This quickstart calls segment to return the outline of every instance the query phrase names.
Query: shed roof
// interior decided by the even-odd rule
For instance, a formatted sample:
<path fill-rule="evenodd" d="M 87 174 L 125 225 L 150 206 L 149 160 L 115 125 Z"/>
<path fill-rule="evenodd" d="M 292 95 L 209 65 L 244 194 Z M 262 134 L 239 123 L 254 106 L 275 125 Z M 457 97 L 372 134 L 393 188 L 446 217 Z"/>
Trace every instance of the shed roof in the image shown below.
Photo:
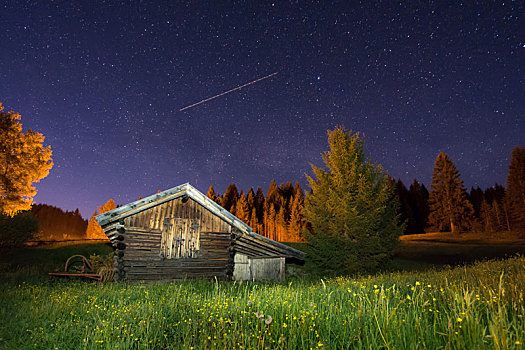
<path fill-rule="evenodd" d="M 285 255 L 301 260 L 305 259 L 305 253 L 290 247 L 286 245 L 255 233 L 251 227 L 207 197 L 188 183 L 186 183 L 164 191 L 130 203 L 104 213 L 97 215 L 95 218 L 99 224 L 103 227 L 116 223 L 125 218 L 179 197 L 187 196 L 199 204 L 237 229 L 240 235 L 245 239 L 264 242 L 272 245 L 274 249 Z"/>

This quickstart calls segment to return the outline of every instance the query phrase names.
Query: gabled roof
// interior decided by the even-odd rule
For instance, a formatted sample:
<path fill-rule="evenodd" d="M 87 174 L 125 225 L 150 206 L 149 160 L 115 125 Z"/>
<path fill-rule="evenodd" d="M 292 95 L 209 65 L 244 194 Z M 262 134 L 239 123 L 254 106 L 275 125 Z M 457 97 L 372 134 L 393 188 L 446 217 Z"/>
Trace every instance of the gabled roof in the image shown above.
<path fill-rule="evenodd" d="M 276 250 L 280 251 L 284 254 L 304 261 L 305 253 L 255 233 L 252 228 L 238 218 L 203 194 L 188 183 L 186 183 L 167 190 L 130 203 L 110 211 L 97 215 L 95 218 L 102 227 L 117 223 L 122 219 L 177 198 L 187 196 L 199 204 L 237 229 L 240 235 L 247 239 L 257 241 L 261 241 L 267 244 L 271 244 Z"/>

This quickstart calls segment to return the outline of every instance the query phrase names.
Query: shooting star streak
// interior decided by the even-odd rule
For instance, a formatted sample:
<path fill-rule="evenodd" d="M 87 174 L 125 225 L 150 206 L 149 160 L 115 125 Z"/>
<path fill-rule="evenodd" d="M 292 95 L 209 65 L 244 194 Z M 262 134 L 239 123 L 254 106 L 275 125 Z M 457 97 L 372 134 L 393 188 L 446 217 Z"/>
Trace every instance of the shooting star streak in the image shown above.
<path fill-rule="evenodd" d="M 179 109 L 179 111 L 182 111 L 196 106 L 214 99 L 232 92 L 241 89 L 245 87 L 256 83 L 260 81 L 268 78 L 278 74 L 278 72 L 273 73 L 255 80 L 245 84 L 239 86 L 229 90 L 216 95 L 200 101 L 188 106 Z"/>

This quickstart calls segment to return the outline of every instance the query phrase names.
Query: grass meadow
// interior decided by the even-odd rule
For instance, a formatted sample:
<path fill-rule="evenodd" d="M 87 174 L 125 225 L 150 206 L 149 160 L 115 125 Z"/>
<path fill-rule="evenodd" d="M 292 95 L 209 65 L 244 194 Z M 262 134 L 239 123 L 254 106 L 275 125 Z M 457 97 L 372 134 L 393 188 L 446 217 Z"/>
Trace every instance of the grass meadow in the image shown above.
<path fill-rule="evenodd" d="M 370 349 L 521 349 L 525 338 L 524 304 L 525 276 L 525 258 L 520 256 L 459 267 L 432 267 L 422 271 L 393 272 L 358 278 L 310 279 L 290 279 L 286 283 L 183 281 L 147 284 L 133 283 L 98 283 L 75 280 L 49 279 L 42 274 L 54 262 L 39 252 L 22 257 L 10 271 L 4 265 L 0 285 L 0 349 L 7 349 L 322 349 L 366 348 Z M 72 252 L 72 248 L 58 248 L 54 251 L 59 258 Z M 109 248 L 98 245 L 91 248 L 101 253 L 107 253 Z M 75 252 L 89 250 L 87 246 L 77 247 Z"/>

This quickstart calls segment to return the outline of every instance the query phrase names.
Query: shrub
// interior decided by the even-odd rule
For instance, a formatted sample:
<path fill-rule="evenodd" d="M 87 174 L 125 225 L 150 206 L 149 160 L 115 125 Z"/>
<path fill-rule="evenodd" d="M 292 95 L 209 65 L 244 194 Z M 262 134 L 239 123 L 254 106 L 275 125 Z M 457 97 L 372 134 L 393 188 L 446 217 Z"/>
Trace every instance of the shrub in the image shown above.
<path fill-rule="evenodd" d="M 20 246 L 33 237 L 38 231 L 38 221 L 31 215 L 27 213 L 21 213 L 11 217 L 7 215 L 0 214 L 0 246 L 7 247 Z"/>

